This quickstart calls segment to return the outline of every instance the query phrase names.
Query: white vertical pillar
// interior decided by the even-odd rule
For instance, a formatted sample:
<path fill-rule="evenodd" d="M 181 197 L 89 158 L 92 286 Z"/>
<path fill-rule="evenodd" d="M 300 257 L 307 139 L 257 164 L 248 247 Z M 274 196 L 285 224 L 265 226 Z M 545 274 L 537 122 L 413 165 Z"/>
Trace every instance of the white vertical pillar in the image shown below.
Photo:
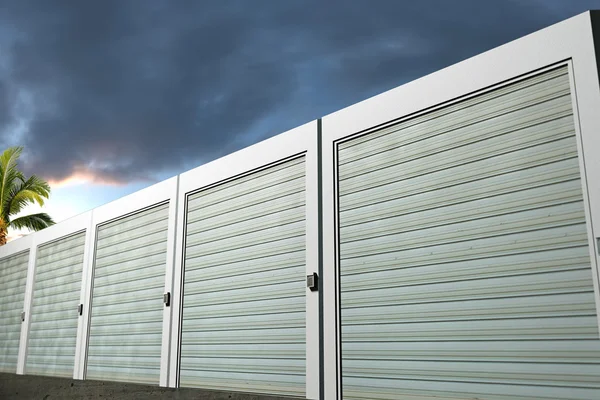
<path fill-rule="evenodd" d="M 73 379 L 84 379 L 85 373 L 85 362 L 89 324 L 90 298 L 93 273 L 93 265 L 95 248 L 96 234 L 96 228 L 94 225 L 93 210 L 89 214 L 89 222 L 86 230 L 84 255 L 82 273 L 82 282 L 80 298 L 80 304 L 82 304 L 82 315 L 79 315 L 78 322 L 74 371 Z"/>
<path fill-rule="evenodd" d="M 181 323 L 182 291 L 183 266 L 185 235 L 186 226 L 185 226 L 187 203 L 187 199 L 185 191 L 180 187 L 178 178 L 177 201 L 177 207 L 175 211 L 176 220 L 175 227 L 175 241 L 173 247 L 174 248 L 173 271 L 171 286 L 172 290 L 171 295 L 171 304 L 170 308 L 171 328 L 169 348 L 170 356 L 168 362 L 168 381 L 167 386 L 175 388 L 179 386 L 179 378 L 178 374 L 179 362 Z"/>
<path fill-rule="evenodd" d="M 337 184 L 336 179 L 337 175 L 336 170 L 335 143 L 324 133 L 321 145 L 322 169 L 321 173 L 322 195 L 322 257 L 323 267 L 322 287 L 323 305 L 323 356 L 324 379 L 322 383 L 324 387 L 324 399 L 330 400 L 337 399 L 341 385 L 340 368 L 338 331 L 339 321 L 337 292 L 338 294 L 337 269 L 338 262 L 337 255 L 337 247 L 336 192 Z M 323 133 L 327 132 L 327 120 L 323 120 Z"/>
<path fill-rule="evenodd" d="M 163 315 L 162 342 L 161 351 L 160 379 L 159 383 L 161 387 L 169 387 L 169 383 L 171 348 L 171 343 L 173 339 L 177 340 L 177 337 L 173 338 L 173 333 L 178 336 L 178 331 L 172 331 L 173 297 L 173 286 L 176 260 L 175 262 L 177 241 L 176 237 L 178 229 L 177 221 L 178 205 L 179 177 L 178 175 L 172 187 L 169 203 L 169 207 L 166 266 L 165 275 L 165 286 L 164 293 L 170 297 L 168 306 L 164 304 Z"/>
<path fill-rule="evenodd" d="M 28 338 L 31 319 L 31 310 L 33 301 L 35 278 L 36 256 L 37 250 L 37 246 L 35 234 L 32 234 L 32 237 L 29 254 L 27 275 L 23 309 L 24 314 L 24 318 L 22 322 L 21 329 L 17 366 L 17 374 L 22 375 L 25 373 L 25 367 L 28 345 Z"/>
<path fill-rule="evenodd" d="M 317 122 L 313 122 L 311 135 L 312 139 L 309 143 L 306 153 L 305 163 L 307 172 L 305 176 L 306 188 L 306 276 L 319 272 L 320 247 L 319 222 L 320 218 L 319 195 L 319 143 Z M 306 300 L 306 398 L 315 400 L 319 398 L 320 384 L 320 368 L 319 299 L 320 291 L 312 291 L 307 287 L 305 292 Z"/>
<path fill-rule="evenodd" d="M 573 56 L 569 64 L 569 70 L 571 78 L 571 89 L 576 130 L 577 134 L 579 159 L 589 242 L 590 256 L 594 286 L 599 330 L 600 328 L 600 160 L 599 154 L 600 144 L 600 116 L 598 112 L 600 105 L 600 92 L 598 88 L 600 83 L 598 53 L 599 47 L 594 48 L 594 40 L 600 43 L 600 13 L 596 11 L 581 15 L 590 20 L 579 24 L 584 40 L 579 39 L 577 46 L 572 48 Z"/>

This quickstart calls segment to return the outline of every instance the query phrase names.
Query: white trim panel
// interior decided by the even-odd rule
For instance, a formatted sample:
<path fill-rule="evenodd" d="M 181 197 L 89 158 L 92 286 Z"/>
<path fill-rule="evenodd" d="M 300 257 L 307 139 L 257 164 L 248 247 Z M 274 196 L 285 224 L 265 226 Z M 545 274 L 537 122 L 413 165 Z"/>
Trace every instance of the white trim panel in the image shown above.
<path fill-rule="evenodd" d="M 20 252 L 31 248 L 34 234 L 30 234 L 20 238 L 16 240 L 10 242 L 0 247 L 0 259 L 13 255 Z"/>

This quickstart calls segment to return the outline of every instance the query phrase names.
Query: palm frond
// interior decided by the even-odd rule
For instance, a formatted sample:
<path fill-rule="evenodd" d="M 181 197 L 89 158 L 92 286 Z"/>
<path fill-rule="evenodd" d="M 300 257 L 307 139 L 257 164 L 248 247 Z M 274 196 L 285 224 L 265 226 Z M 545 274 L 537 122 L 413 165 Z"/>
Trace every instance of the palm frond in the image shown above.
<path fill-rule="evenodd" d="M 12 188 L 4 206 L 8 211 L 9 216 L 19 213 L 23 207 L 31 203 L 37 203 L 43 207 L 45 199 L 49 197 L 51 189 L 49 185 L 43 180 L 34 175 L 24 182 L 17 183 Z"/>
<path fill-rule="evenodd" d="M 38 194 L 30 190 L 19 190 L 14 196 L 13 198 L 9 200 L 9 205 L 7 206 L 10 215 L 14 215 L 20 213 L 25 206 L 33 203 L 37 203 L 41 206 L 45 205 L 44 204 L 44 199 Z"/>
<path fill-rule="evenodd" d="M 38 231 L 43 229 L 49 226 L 54 225 L 54 221 L 52 219 L 48 214 L 44 213 L 35 214 L 19 217 L 11 221 L 8 226 L 14 229 L 22 229 L 26 228 L 34 231 Z"/>
<path fill-rule="evenodd" d="M 19 214 L 26 205 L 37 203 L 40 206 L 44 206 L 45 200 L 49 198 L 51 189 L 48 183 L 42 179 L 34 175 L 26 179 L 24 175 L 18 170 L 17 165 L 19 157 L 23 151 L 23 147 L 10 147 L 0 154 L 0 245 L 5 244 L 6 234 L 8 228 L 20 229 L 26 229 L 34 231 L 38 231 L 54 224 L 52 219 L 47 213 L 40 213 L 19 217 L 11 221 L 11 216 Z"/>
<path fill-rule="evenodd" d="M 24 176 L 17 168 L 17 161 L 23 149 L 22 147 L 12 147 L 5 150 L 0 156 L 0 216 L 7 220 L 10 211 L 6 207 L 8 198 L 12 188 L 15 184 L 24 182 L 25 180 Z"/>

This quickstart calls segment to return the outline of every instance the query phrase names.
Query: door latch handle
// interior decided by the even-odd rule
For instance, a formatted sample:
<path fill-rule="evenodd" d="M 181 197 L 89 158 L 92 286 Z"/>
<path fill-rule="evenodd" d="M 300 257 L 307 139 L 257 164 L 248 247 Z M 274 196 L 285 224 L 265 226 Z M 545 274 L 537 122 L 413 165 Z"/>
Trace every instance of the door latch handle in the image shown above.
<path fill-rule="evenodd" d="M 317 291 L 318 289 L 318 274 L 316 273 L 314 273 L 310 275 L 307 275 L 307 287 L 312 291 Z"/>

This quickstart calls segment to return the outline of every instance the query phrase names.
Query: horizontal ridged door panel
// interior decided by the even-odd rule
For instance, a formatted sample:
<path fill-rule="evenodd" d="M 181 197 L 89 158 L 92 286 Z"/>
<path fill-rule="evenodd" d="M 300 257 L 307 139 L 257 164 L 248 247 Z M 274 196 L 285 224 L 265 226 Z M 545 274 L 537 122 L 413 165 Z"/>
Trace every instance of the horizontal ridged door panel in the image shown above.
<path fill-rule="evenodd" d="M 159 384 L 163 307 L 167 244 L 168 204 L 163 204 L 103 225 L 98 226 L 95 256 L 93 286 L 93 293 L 87 361 L 86 378 L 91 379 Z"/>
<path fill-rule="evenodd" d="M 72 377 L 73 373 L 77 334 L 78 314 L 77 309 L 80 298 L 85 239 L 85 231 L 38 247 L 37 251 L 35 277 L 28 348 L 25 370 L 25 374 Z"/>
<path fill-rule="evenodd" d="M 0 260 L 0 372 L 5 372 L 16 373 L 21 327 L 21 312 L 23 312 L 25 291 L 28 267 L 29 251 L 20 253 L 4 258 Z"/>
<path fill-rule="evenodd" d="M 305 390 L 305 174 L 304 158 L 298 158 L 202 191 L 188 197 L 180 378 L 181 386 L 263 393 L 304 396 Z"/>
<path fill-rule="evenodd" d="M 461 399 L 600 399 L 600 344 L 568 73 L 566 67 L 540 74 L 413 119 L 342 143 L 338 145 L 342 377 L 344 399 L 421 399 L 438 398 Z"/>

